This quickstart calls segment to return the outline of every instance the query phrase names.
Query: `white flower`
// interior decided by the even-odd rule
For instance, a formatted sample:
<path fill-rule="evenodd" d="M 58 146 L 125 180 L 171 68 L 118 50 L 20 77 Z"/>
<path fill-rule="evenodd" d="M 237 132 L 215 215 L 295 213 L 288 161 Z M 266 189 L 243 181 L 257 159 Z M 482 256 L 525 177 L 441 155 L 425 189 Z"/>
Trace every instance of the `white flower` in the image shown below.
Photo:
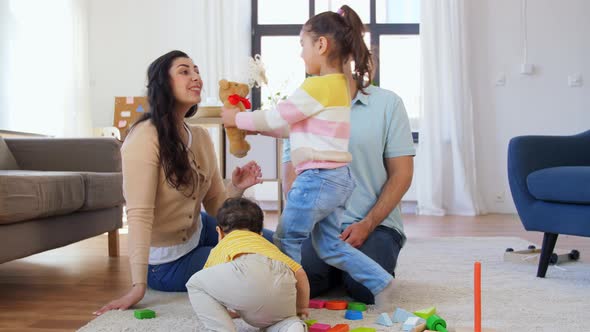
<path fill-rule="evenodd" d="M 249 59 L 249 78 L 248 80 L 250 87 L 260 87 L 263 85 L 267 85 L 268 81 L 266 76 L 264 64 L 261 59 L 261 55 L 257 54 L 255 56 Z"/>

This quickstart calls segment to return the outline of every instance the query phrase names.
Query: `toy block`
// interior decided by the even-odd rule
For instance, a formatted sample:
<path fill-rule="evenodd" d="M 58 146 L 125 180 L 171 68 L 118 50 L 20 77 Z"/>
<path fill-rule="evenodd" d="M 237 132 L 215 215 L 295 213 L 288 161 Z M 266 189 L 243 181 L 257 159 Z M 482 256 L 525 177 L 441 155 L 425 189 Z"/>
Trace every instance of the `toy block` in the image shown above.
<path fill-rule="evenodd" d="M 366 311 L 367 309 L 366 304 L 365 304 L 361 302 L 349 302 L 348 305 L 347 309 L 351 310 L 362 311 Z"/>
<path fill-rule="evenodd" d="M 327 301 L 325 304 L 325 308 L 331 310 L 343 310 L 347 309 L 348 303 L 348 302 L 340 300 L 335 300 L 331 301 Z"/>
<path fill-rule="evenodd" d="M 481 315 L 482 317 L 481 308 L 481 262 L 475 262 L 474 265 L 474 328 L 465 328 L 461 327 L 455 330 L 458 331 L 474 331 L 479 332 L 483 331 L 488 332 L 492 332 L 496 331 L 492 329 L 482 328 L 481 323 Z M 530 251 L 536 250 L 534 246 L 530 245 L 528 249 Z M 511 248 L 508 248 L 506 253 L 510 253 L 509 249 L 513 251 Z M 427 320 L 427 326 L 429 325 Z"/>
<path fill-rule="evenodd" d="M 448 331 L 446 329 L 447 325 L 445 320 L 440 317 L 436 315 L 431 315 L 426 321 L 426 325 L 427 329 L 437 331 L 444 332 Z"/>
<path fill-rule="evenodd" d="M 352 332 L 376 332 L 376 329 L 372 328 L 363 327 L 359 327 L 349 331 Z"/>
<path fill-rule="evenodd" d="M 402 330 L 404 331 L 408 331 L 408 332 L 412 330 L 418 325 L 420 324 L 421 320 L 419 317 L 414 316 L 412 317 L 408 317 L 404 323 L 403 322 Z"/>
<path fill-rule="evenodd" d="M 410 331 L 412 332 L 424 332 L 426 329 L 426 323 L 422 323 L 418 325 L 414 327 L 415 328 Z"/>
<path fill-rule="evenodd" d="M 361 311 L 351 310 L 347 310 L 345 313 L 345 318 L 349 320 L 361 320 L 363 319 L 363 315 Z"/>
<path fill-rule="evenodd" d="M 349 332 L 349 325 L 347 324 L 338 324 L 332 327 L 332 328 L 327 331 L 329 332 Z"/>
<path fill-rule="evenodd" d="M 404 322 L 410 317 L 416 317 L 416 316 L 409 312 L 403 309 L 399 308 L 397 308 L 394 313 L 392 317 L 393 324 L 394 323 L 399 323 Z"/>
<path fill-rule="evenodd" d="M 137 319 L 149 319 L 157 317 L 155 311 L 148 309 L 137 309 L 139 310 L 134 310 L 134 317 Z"/>
<path fill-rule="evenodd" d="M 311 299 L 309 302 L 309 308 L 320 309 L 325 307 L 326 301 L 322 300 Z"/>
<path fill-rule="evenodd" d="M 315 323 L 309 327 L 309 332 L 327 332 L 331 327 L 330 325 L 326 324 L 319 323 Z"/>
<path fill-rule="evenodd" d="M 429 317 L 435 314 L 436 314 L 436 309 L 435 307 L 431 307 L 429 308 L 428 308 L 420 310 L 414 312 L 414 315 L 426 320 Z"/>
<path fill-rule="evenodd" d="M 381 314 L 380 314 L 376 322 L 378 324 L 389 327 L 393 325 L 393 323 L 391 319 L 387 313 L 383 313 Z"/>
<path fill-rule="evenodd" d="M 309 319 L 311 320 L 306 320 L 304 321 L 308 327 L 308 328 L 315 324 L 316 322 L 317 324 L 317 320 L 313 319 Z"/>

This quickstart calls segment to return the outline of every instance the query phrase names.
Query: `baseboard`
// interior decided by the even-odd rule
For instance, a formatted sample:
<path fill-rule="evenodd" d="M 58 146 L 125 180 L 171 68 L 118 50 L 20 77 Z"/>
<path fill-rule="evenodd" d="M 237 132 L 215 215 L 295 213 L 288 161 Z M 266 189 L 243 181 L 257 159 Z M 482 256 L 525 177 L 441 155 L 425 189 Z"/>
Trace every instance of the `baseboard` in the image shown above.
<path fill-rule="evenodd" d="M 417 210 L 417 201 L 402 201 L 401 204 L 401 213 L 404 214 L 410 214 L 415 215 Z"/>

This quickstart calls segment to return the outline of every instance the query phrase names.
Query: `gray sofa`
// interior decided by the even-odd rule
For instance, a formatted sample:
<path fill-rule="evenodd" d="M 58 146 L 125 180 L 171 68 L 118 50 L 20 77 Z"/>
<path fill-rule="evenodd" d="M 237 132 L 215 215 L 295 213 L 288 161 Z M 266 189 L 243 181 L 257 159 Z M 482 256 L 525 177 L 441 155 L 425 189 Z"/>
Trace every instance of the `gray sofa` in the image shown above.
<path fill-rule="evenodd" d="M 0 138 L 0 263 L 24 257 L 47 250 L 53 249 L 108 232 L 109 236 L 109 256 L 119 256 L 118 230 L 122 225 L 122 208 L 123 204 L 120 142 L 112 138 L 61 139 L 51 138 Z"/>

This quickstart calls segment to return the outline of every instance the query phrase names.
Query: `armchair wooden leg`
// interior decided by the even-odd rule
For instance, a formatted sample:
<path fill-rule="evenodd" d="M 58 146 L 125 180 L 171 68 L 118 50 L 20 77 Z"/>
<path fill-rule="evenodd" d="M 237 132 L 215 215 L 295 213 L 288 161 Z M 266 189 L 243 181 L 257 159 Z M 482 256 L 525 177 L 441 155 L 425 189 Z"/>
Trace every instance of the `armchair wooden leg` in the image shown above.
<path fill-rule="evenodd" d="M 119 234 L 118 229 L 108 232 L 108 246 L 109 256 L 112 257 L 118 257 L 119 255 Z"/>
<path fill-rule="evenodd" d="M 548 267 L 551 255 L 553 252 L 558 236 L 558 234 L 550 233 L 544 233 L 543 243 L 542 244 L 541 255 L 539 260 L 539 264 L 538 268 L 537 277 L 544 278 Z"/>

